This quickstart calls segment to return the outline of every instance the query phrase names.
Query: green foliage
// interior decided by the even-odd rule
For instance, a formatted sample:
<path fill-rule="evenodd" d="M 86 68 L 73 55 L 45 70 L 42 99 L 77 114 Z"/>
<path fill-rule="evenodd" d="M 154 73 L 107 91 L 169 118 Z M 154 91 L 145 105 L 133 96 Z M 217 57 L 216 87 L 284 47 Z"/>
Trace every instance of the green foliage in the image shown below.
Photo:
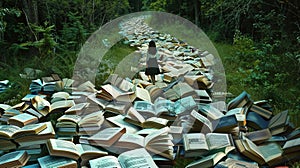
<path fill-rule="evenodd" d="M 130 47 L 122 42 L 124 41 L 122 40 L 112 46 L 109 51 L 105 54 L 98 67 L 98 72 L 97 72 L 95 81 L 97 88 L 99 88 L 103 82 L 107 79 L 109 75 L 115 72 L 118 65 L 119 66 L 121 64 L 123 59 L 127 56 L 135 51 L 136 50 L 132 47 Z M 134 60 L 136 61 L 139 59 L 133 59 L 129 61 L 126 61 L 127 67 L 127 69 L 124 69 L 124 72 L 130 72 L 130 69 L 129 69 L 132 64 L 134 64 Z"/>

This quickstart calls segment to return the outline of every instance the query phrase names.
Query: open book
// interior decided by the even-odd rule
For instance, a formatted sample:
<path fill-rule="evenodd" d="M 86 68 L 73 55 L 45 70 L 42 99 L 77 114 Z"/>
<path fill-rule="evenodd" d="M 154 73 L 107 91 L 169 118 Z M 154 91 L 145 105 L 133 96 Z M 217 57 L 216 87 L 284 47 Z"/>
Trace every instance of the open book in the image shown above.
<path fill-rule="evenodd" d="M 12 125 L 16 125 L 17 126 L 22 127 L 29 124 L 33 124 L 38 122 L 38 118 L 30 114 L 26 113 L 21 113 L 23 114 L 19 114 L 8 119 L 8 123 Z"/>
<path fill-rule="evenodd" d="M 172 160 L 174 159 L 173 152 L 173 148 L 174 144 L 172 142 L 172 138 L 173 137 L 168 134 L 169 130 L 169 127 L 165 127 L 158 130 L 156 130 L 144 137 L 140 135 L 136 134 L 127 133 L 123 134 L 120 138 L 115 144 L 116 147 L 132 149 L 143 147 L 148 150 L 154 153 L 165 157 Z"/>
<path fill-rule="evenodd" d="M 61 156 L 77 160 L 81 157 L 81 159 L 86 161 L 87 159 L 91 158 L 95 158 L 103 156 L 108 154 L 108 153 L 104 151 L 94 147 L 88 145 L 76 144 L 76 146 L 73 142 L 64 140 L 55 139 L 51 139 L 47 141 L 47 147 L 50 155 L 53 156 Z"/>
<path fill-rule="evenodd" d="M 125 121 L 132 124 L 136 125 L 143 128 L 162 128 L 167 126 L 169 122 L 169 120 L 163 118 L 155 117 L 146 118 L 146 115 L 145 117 L 134 108 L 132 106 L 128 111 L 126 117 L 125 115 L 124 121 Z"/>
<path fill-rule="evenodd" d="M 158 168 L 158 167 L 154 162 L 150 154 L 143 148 L 138 148 L 140 149 L 136 149 L 129 151 L 120 154 L 117 159 L 115 156 L 106 156 L 95 159 L 89 161 L 91 167 L 104 168 L 134 168 L 141 167 L 139 168 L 145 167 L 154 168 Z"/>
<path fill-rule="evenodd" d="M 1 138 L 12 139 L 22 136 L 28 135 L 37 134 L 46 128 L 47 128 L 47 125 L 44 123 L 36 123 L 38 124 L 33 124 L 27 125 L 21 128 L 17 126 L 11 125 L 0 125 L 0 136 Z"/>
<path fill-rule="evenodd" d="M 183 135 L 183 142 L 185 150 L 185 157 L 194 157 L 203 155 L 209 153 L 215 153 L 214 151 L 222 150 L 222 149 L 235 147 L 233 147 L 233 142 L 232 138 L 230 134 L 216 133 L 207 133 L 206 135 L 202 133 L 189 133 Z"/>
<path fill-rule="evenodd" d="M 47 116 L 50 112 L 62 110 L 64 111 L 69 108 L 75 105 L 75 104 L 74 100 L 64 100 L 55 102 L 51 104 L 46 100 L 42 98 L 39 96 L 35 96 L 31 101 L 32 106 L 40 113 L 44 116 Z"/>
<path fill-rule="evenodd" d="M 152 103 L 148 101 L 135 101 L 133 106 L 136 111 L 137 111 L 147 119 L 147 118 L 156 116 L 157 117 L 161 115 L 162 114 L 169 114 L 170 112 L 173 108 L 173 104 L 175 104 L 171 101 L 163 98 L 159 98 L 153 103 Z"/>
<path fill-rule="evenodd" d="M 26 151 L 24 150 L 20 151 L 11 152 L 1 156 L 0 159 L 0 167 L 6 168 L 15 167 L 20 167 L 25 166 L 30 157 Z"/>
<path fill-rule="evenodd" d="M 134 98 L 135 100 L 135 95 L 133 91 L 124 91 L 117 87 L 113 85 L 109 84 L 104 84 L 106 85 L 101 86 L 100 90 L 97 92 L 96 97 L 99 98 L 103 99 L 107 101 L 111 101 L 114 100 L 124 102 L 133 102 Z"/>
<path fill-rule="evenodd" d="M 266 164 L 266 163 L 271 166 L 276 164 L 276 163 L 281 161 L 281 156 L 283 152 L 281 148 L 278 144 L 274 143 L 269 143 L 265 145 L 258 146 L 252 142 L 252 141 L 247 138 L 242 139 L 244 140 L 235 140 L 235 143 L 239 151 L 245 156 L 255 161 L 261 165 Z"/>
<path fill-rule="evenodd" d="M 37 80 L 32 80 L 32 81 L 29 88 L 31 93 L 36 94 L 41 92 L 46 93 L 52 93 L 54 92 L 56 87 L 56 83 L 55 81 L 51 82 L 47 82 L 40 79 L 35 79 Z"/>
<path fill-rule="evenodd" d="M 47 140 L 51 138 L 55 138 L 55 132 L 53 127 L 50 121 L 49 122 L 39 123 L 41 124 L 45 124 L 46 126 L 46 128 L 39 132 L 35 134 L 24 134 L 24 136 L 19 136 L 14 139 L 15 143 L 16 142 L 21 146 L 29 146 L 39 144 L 44 144 L 48 141 Z"/>
<path fill-rule="evenodd" d="M 105 84 L 110 84 L 115 86 L 119 88 L 124 91 L 130 91 L 134 86 L 130 81 L 126 80 L 118 75 L 119 74 L 111 74 L 108 78 L 104 83 Z"/>
<path fill-rule="evenodd" d="M 38 158 L 38 162 L 41 168 L 50 168 L 54 167 L 61 168 L 77 168 L 77 162 L 75 160 L 68 158 L 64 157 L 52 156 L 48 155 L 40 158 Z"/>
<path fill-rule="evenodd" d="M 98 133 L 88 138 L 88 142 L 92 145 L 99 146 L 109 147 L 115 143 L 126 131 L 127 130 L 123 127 L 110 127 L 112 128 L 107 128 L 98 132 Z"/>
<path fill-rule="evenodd" d="M 212 167 L 214 166 L 221 160 L 231 151 L 235 148 L 233 147 L 229 148 L 226 148 L 224 152 L 222 151 L 205 156 L 198 160 L 192 162 L 185 167 L 187 168 L 193 168 Z"/>
<path fill-rule="evenodd" d="M 172 100 L 172 101 L 176 100 L 180 98 L 186 97 L 188 96 L 197 97 L 197 94 L 194 88 L 193 88 L 188 84 L 184 82 L 179 82 L 170 89 L 165 92 L 165 94 L 166 98 Z"/>

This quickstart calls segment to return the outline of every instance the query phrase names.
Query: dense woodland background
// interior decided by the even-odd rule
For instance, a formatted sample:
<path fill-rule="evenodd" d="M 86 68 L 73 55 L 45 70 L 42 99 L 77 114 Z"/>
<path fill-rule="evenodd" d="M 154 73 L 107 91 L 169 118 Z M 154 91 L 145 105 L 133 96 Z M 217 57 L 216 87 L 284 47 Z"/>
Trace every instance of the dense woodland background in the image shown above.
<path fill-rule="evenodd" d="M 294 0 L 112 0 L 0 0 L 0 7 L 0 80 L 10 79 L 12 88 L 0 95 L 0 102 L 13 104 L 30 91 L 28 89 L 31 79 L 22 79 L 19 75 L 28 67 L 42 70 L 44 76 L 54 72 L 63 77 L 72 77 L 73 67 L 80 49 L 88 37 L 102 25 L 120 16 L 130 13 L 149 10 L 162 11 L 178 15 L 191 21 L 200 27 L 210 38 L 214 43 L 222 59 L 226 71 L 228 91 L 236 96 L 244 90 L 250 94 L 253 100 L 268 99 L 276 112 L 288 109 L 295 124 L 299 126 L 300 102 L 300 11 L 300 0 Z M 117 43 L 107 54 L 116 57 L 123 57 L 135 50 L 122 43 Z M 101 66 L 105 69 L 113 69 L 119 59 L 107 60 L 107 64 Z"/>

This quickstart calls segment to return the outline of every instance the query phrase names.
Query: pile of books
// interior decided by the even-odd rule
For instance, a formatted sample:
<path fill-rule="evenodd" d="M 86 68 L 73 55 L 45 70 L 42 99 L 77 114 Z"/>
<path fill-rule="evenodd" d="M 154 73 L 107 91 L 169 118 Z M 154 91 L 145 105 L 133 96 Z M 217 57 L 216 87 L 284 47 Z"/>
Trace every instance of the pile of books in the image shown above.
<path fill-rule="evenodd" d="M 253 101 L 249 94 L 245 91 L 228 102 L 216 100 L 213 96 L 213 73 L 210 67 L 214 65 L 213 56 L 206 51 L 201 51 L 167 34 L 162 34 L 153 30 L 143 22 L 143 17 L 129 19 L 120 25 L 122 33 L 127 43 L 133 46 L 137 46 L 141 54 L 146 53 L 149 39 L 155 39 L 159 45 L 159 63 L 162 73 L 156 76 L 155 84 L 150 83 L 142 68 L 136 77 L 131 79 L 121 77 L 117 74 L 111 74 L 98 90 L 88 81 L 74 86 L 74 80 L 66 78 L 62 79 L 54 74 L 49 77 L 31 81 L 30 89 L 31 93 L 25 96 L 20 103 L 13 106 L 0 104 L 1 119 L 0 117 L 0 167 L 76 167 L 80 166 L 93 167 L 175 167 L 177 160 L 187 159 L 187 167 L 241 167 L 280 166 L 300 159 L 300 129 L 294 127 L 289 119 L 288 110 L 275 114 L 267 101 Z M 141 68 L 145 63 L 145 56 L 140 59 Z M 51 83 L 51 87 L 47 87 L 47 83 Z"/>

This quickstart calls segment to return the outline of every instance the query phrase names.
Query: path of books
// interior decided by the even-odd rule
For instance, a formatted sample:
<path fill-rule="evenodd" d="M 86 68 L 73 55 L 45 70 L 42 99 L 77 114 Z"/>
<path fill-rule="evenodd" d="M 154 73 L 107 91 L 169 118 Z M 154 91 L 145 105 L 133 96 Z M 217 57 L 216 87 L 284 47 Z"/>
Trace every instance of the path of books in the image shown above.
<path fill-rule="evenodd" d="M 146 54 L 149 40 L 153 39 L 157 41 L 160 56 L 159 63 L 163 74 L 157 75 L 155 85 L 149 82 L 147 77 L 141 69 L 135 79 L 123 78 L 116 74 L 111 74 L 103 84 L 100 89 L 96 90 L 94 85 L 88 81 L 77 86 L 72 86 L 75 80 L 60 77 L 56 74 L 31 81 L 30 93 L 24 97 L 20 103 L 13 106 L 1 104 L 0 147 L 0 167 L 104 167 L 189 167 L 255 167 L 284 166 L 300 159 L 300 132 L 289 120 L 288 110 L 274 115 L 271 106 L 265 100 L 253 101 L 246 91 L 234 97 L 228 104 L 212 97 L 214 84 L 213 75 L 210 68 L 214 63 L 213 55 L 205 51 L 201 51 L 167 34 L 162 34 L 153 30 L 144 23 L 142 18 L 134 18 L 120 25 L 126 43 L 137 48 L 141 54 Z M 145 57 L 141 57 L 141 68 L 145 63 Z"/>

